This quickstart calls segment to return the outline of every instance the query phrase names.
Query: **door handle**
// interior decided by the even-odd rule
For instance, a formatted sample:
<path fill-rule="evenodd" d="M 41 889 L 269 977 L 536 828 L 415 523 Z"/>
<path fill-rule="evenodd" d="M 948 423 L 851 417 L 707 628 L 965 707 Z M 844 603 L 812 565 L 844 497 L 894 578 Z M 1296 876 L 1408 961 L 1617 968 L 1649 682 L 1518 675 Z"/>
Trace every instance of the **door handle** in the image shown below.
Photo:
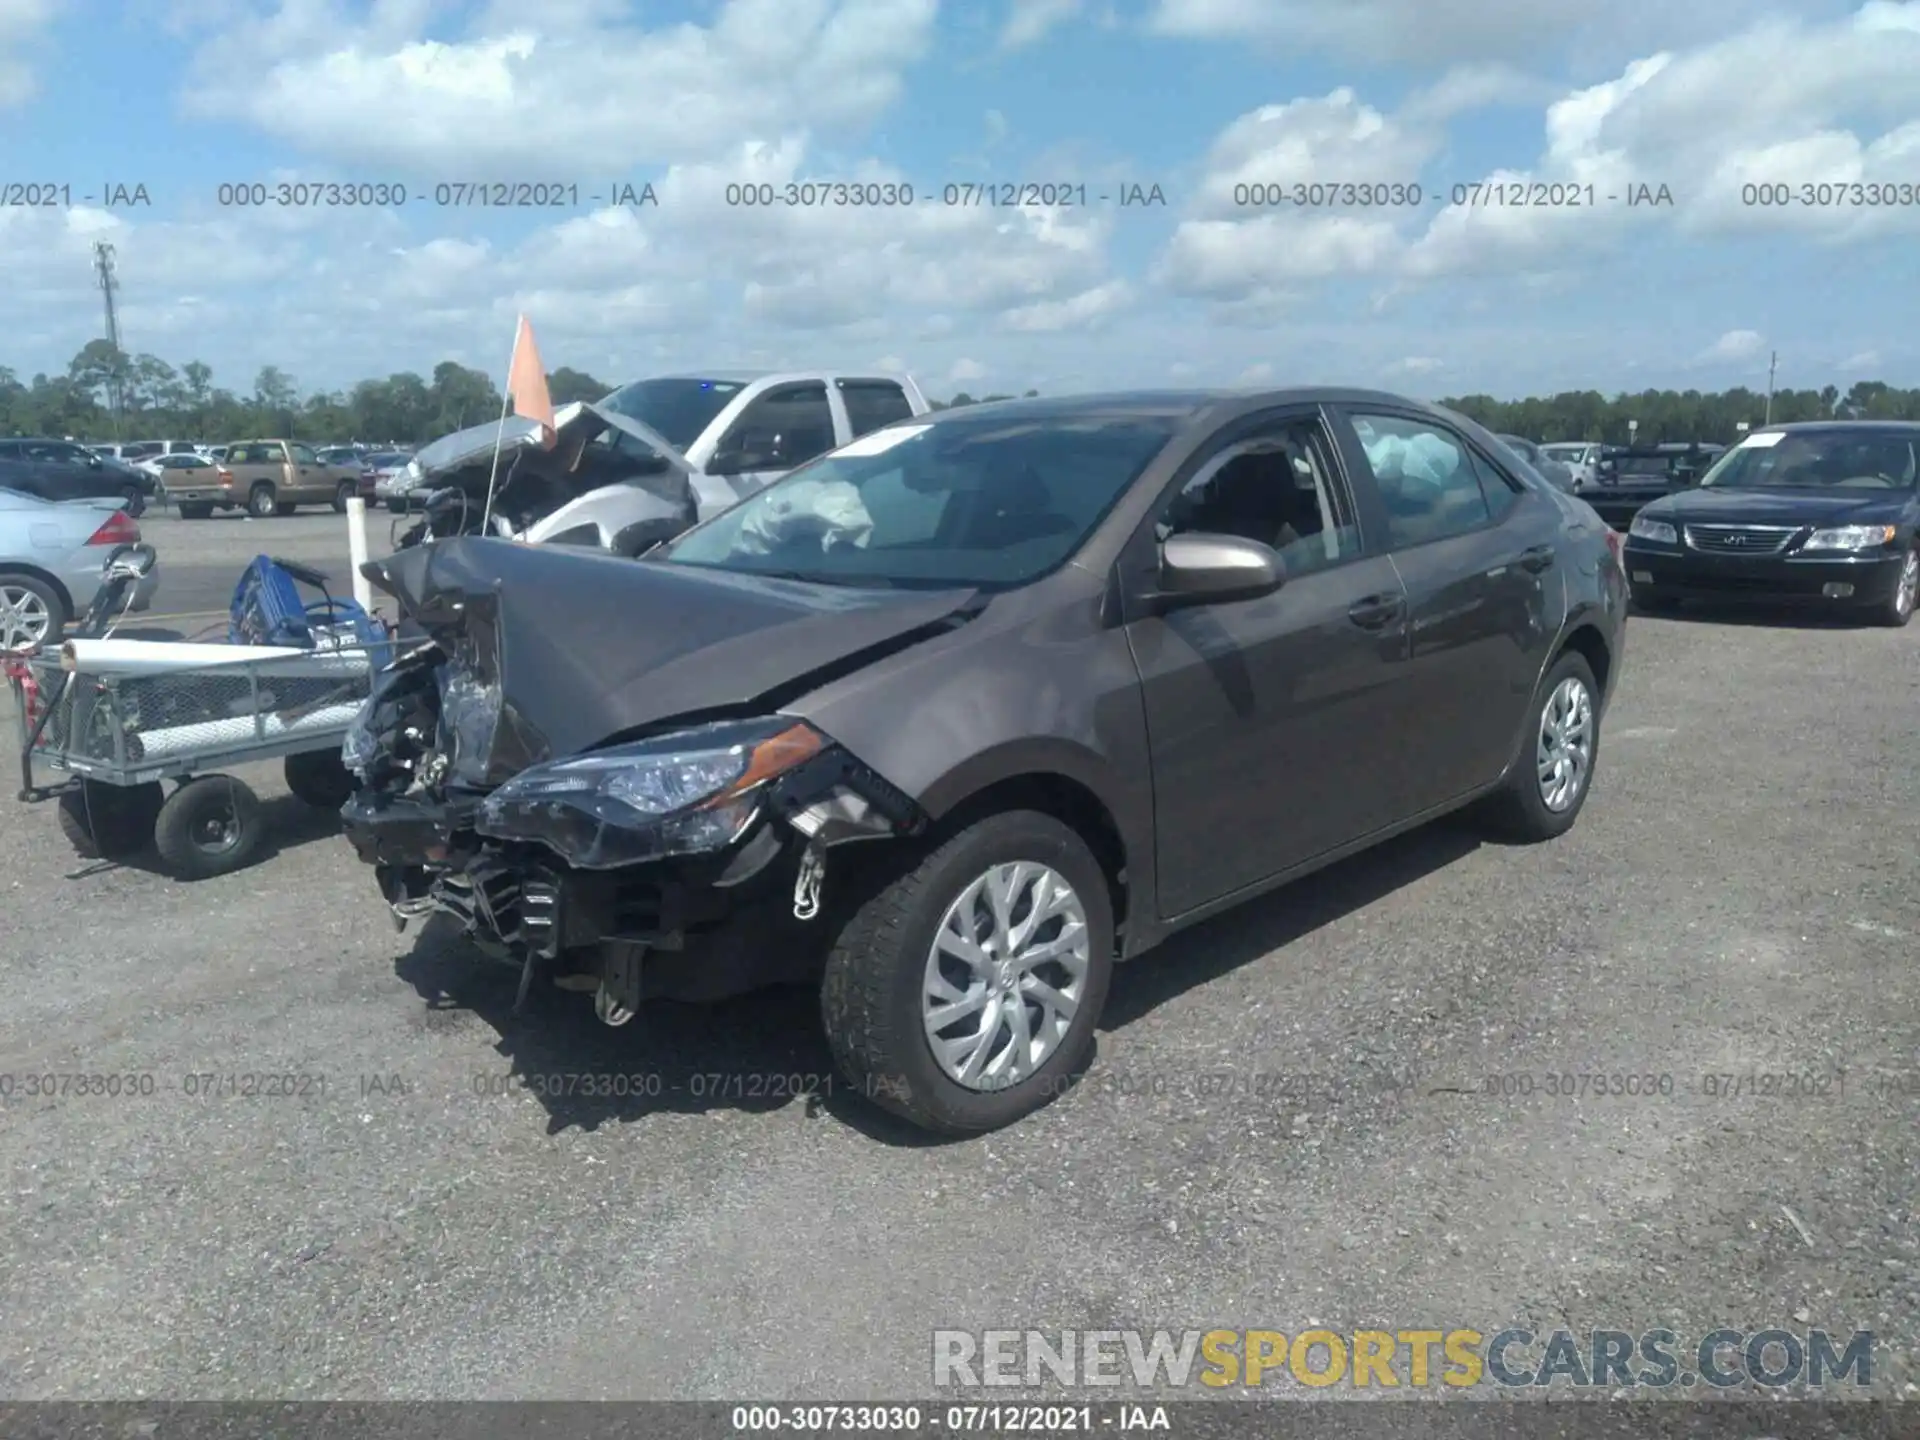
<path fill-rule="evenodd" d="M 1519 562 L 1523 568 L 1533 573 L 1540 573 L 1551 567 L 1556 561 L 1557 553 L 1552 544 L 1541 544 L 1530 548 L 1522 552 Z"/>
<path fill-rule="evenodd" d="M 1401 595 L 1379 594 L 1366 597 L 1354 603 L 1348 610 L 1349 618 L 1362 629 L 1375 630 L 1382 628 L 1405 612 L 1405 600 Z"/>

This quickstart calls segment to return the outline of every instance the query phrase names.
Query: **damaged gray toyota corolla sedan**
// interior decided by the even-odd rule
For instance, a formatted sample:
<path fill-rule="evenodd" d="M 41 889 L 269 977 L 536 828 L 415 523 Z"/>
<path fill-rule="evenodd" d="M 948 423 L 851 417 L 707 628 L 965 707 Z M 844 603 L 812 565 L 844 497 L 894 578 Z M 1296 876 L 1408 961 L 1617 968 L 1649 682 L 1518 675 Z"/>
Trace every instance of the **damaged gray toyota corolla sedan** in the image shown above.
<path fill-rule="evenodd" d="M 773 982 L 817 978 L 835 1060 L 876 1101 L 933 1130 L 970 1133 L 1006 1124 L 1063 1090 L 1089 1058 L 1114 963 L 1145 952 L 1174 930 L 1470 801 L 1525 839 L 1563 834 L 1584 805 L 1623 644 L 1626 593 L 1613 534 L 1584 503 L 1552 490 L 1464 417 L 1386 394 L 1331 390 L 1106 396 L 968 407 L 878 430 L 812 463 L 638 561 L 480 538 L 447 538 L 366 567 L 425 637 L 383 673 L 346 750 L 359 787 L 345 810 L 348 832 L 399 919 L 447 911 L 522 977 L 593 991 L 601 1019 L 622 1024 L 650 998 L 715 999 Z"/>

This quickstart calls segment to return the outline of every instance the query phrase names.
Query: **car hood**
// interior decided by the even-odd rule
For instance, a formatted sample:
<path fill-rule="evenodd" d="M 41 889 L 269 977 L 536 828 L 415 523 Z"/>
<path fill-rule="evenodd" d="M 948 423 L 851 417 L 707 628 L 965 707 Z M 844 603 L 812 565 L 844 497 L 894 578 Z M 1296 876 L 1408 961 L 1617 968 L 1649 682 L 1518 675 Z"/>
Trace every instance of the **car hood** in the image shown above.
<path fill-rule="evenodd" d="M 940 632 L 976 609 L 975 590 L 891 591 L 815 585 L 464 535 L 407 549 L 362 568 L 450 656 L 444 692 L 473 697 L 476 720 L 445 719 L 457 735 L 453 771 L 460 782 L 487 789 L 532 765 L 677 722 L 776 705 L 829 677 Z"/>
<path fill-rule="evenodd" d="M 1740 523 L 1802 525 L 1830 525 L 1893 520 L 1911 497 L 1903 492 L 1695 488 L 1657 501 L 1641 512 L 1651 517 L 1688 523 Z"/>
<path fill-rule="evenodd" d="M 504 422 L 491 422 L 457 431 L 425 446 L 412 457 L 411 465 L 422 477 L 431 478 L 489 459 L 498 444 L 504 458 L 539 441 L 540 427 L 535 420 L 510 415 Z M 589 440 L 611 426 L 645 443 L 675 469 L 690 476 L 694 470 L 684 454 L 646 423 L 584 401 L 560 407 L 555 412 L 556 445 Z"/>

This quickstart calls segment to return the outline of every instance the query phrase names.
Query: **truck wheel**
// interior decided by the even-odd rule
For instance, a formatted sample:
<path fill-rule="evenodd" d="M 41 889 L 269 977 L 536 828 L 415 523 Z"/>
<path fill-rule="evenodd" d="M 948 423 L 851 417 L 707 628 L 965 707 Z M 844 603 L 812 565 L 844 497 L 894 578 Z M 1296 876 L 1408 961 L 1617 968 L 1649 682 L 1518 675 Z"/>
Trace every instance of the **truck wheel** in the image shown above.
<path fill-rule="evenodd" d="M 243 867 L 258 854 L 264 835 L 264 821 L 257 796 L 246 784 L 228 775 L 207 775 L 187 780 L 166 800 L 159 813 L 154 829 L 155 846 L 169 871 L 181 880 L 198 880 L 223 875 Z"/>
<path fill-rule="evenodd" d="M 57 806 L 60 828 L 77 854 L 86 859 L 120 859 L 140 852 L 154 840 L 156 819 L 162 807 L 163 793 L 158 781 L 125 788 L 83 778 L 78 787 L 61 792 Z"/>
<path fill-rule="evenodd" d="M 296 752 L 285 757 L 283 768 L 288 789 L 299 800 L 318 809 L 338 811 L 352 796 L 355 781 L 338 750 Z"/>
<path fill-rule="evenodd" d="M 204 520 L 211 517 L 213 506 L 209 503 L 182 503 L 179 508 L 179 517 L 183 520 Z"/>
<path fill-rule="evenodd" d="M 352 482 L 343 482 L 337 487 L 332 504 L 336 514 L 345 514 L 348 509 L 348 501 L 358 493 L 356 484 Z"/>
<path fill-rule="evenodd" d="M 862 902 L 836 938 L 821 987 L 823 1020 L 838 1065 L 866 1096 L 925 1129 L 951 1135 L 975 1134 L 1009 1125 L 1065 1091 L 1090 1057 L 1112 970 L 1114 929 L 1108 878 L 1086 843 L 1063 822 L 1036 811 L 1014 811 L 991 815 L 967 827 Z"/>
<path fill-rule="evenodd" d="M 269 483 L 263 482 L 254 486 L 249 493 L 247 505 L 248 514 L 256 518 L 268 518 L 276 514 L 277 508 L 273 486 Z"/>

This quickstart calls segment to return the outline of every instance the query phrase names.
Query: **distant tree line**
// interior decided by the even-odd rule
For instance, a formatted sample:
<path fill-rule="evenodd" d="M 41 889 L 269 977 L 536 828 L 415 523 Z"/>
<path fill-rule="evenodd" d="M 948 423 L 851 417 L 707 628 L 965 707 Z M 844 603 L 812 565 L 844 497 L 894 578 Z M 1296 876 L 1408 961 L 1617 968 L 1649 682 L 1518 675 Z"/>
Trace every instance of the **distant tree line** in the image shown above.
<path fill-rule="evenodd" d="M 62 375 L 35 374 L 28 382 L 0 364 L 0 435 L 72 436 L 91 441 L 178 439 L 215 443 L 269 436 L 324 442 L 359 440 L 422 443 L 499 416 L 503 396 L 492 377 L 449 360 L 435 366 L 429 378 L 409 371 L 361 381 L 347 390 L 301 393 L 288 373 L 275 366 L 262 367 L 246 395 L 214 384 L 212 368 L 196 360 L 177 367 L 151 354 L 128 356 L 103 339 L 82 347 Z M 1766 395 L 1742 388 L 1719 393 L 1664 390 L 1606 396 L 1594 390 L 1507 401 L 1476 394 L 1442 401 L 1492 429 L 1548 443 L 1567 439 L 1627 444 L 1631 420 L 1641 443 L 1673 441 L 1733 442 L 1741 424 L 1760 425 L 1769 412 Z M 1836 387 L 1775 392 L 1770 411 L 1775 422 L 1833 418 L 1920 419 L 1920 389 L 1899 389 L 1878 381 L 1860 381 L 1843 393 Z M 614 387 L 582 371 L 562 366 L 547 377 L 554 404 L 600 399 Z M 962 392 L 932 405 L 938 410 L 1014 397 Z"/>
<path fill-rule="evenodd" d="M 1773 423 L 1839 419 L 1920 420 L 1920 389 L 1899 389 L 1878 381 L 1860 381 L 1843 393 L 1833 384 L 1818 390 L 1776 390 L 1769 408 L 1767 395 L 1743 387 L 1723 392 L 1652 390 L 1608 397 L 1596 391 L 1562 393 L 1549 397 L 1501 401 L 1485 395 L 1472 395 L 1440 401 L 1498 433 L 1516 434 L 1540 443 L 1583 440 L 1610 444 L 1688 442 L 1727 444 L 1736 442 L 1742 424 L 1759 428 L 1770 416 Z"/>

